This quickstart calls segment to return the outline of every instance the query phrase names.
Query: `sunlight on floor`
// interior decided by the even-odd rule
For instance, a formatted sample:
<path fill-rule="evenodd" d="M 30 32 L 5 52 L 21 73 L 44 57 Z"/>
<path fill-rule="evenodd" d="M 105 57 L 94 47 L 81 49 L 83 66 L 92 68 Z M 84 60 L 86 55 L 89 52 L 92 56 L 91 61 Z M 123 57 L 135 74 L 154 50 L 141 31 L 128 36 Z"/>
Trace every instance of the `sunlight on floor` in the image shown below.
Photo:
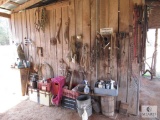
<path fill-rule="evenodd" d="M 27 100 L 28 98 L 28 96 L 22 96 L 24 97 L 13 94 L 4 94 L 0 93 L 0 97 L 1 95 L 0 100 L 0 113 L 3 113 L 7 111 L 15 106 L 20 103 L 24 100 Z"/>
<path fill-rule="evenodd" d="M 13 72 L 13 71 L 10 67 L 10 66 L 13 61 L 13 53 L 12 46 L 0 46 L 0 57 L 1 55 L 0 64 L 0 113 L 3 113 L 15 106 L 24 100 L 25 100 L 29 97 L 25 96 L 23 97 L 18 93 L 16 92 L 20 89 L 18 89 L 18 85 L 16 84 L 17 85 L 13 84 L 16 83 L 15 80 L 17 78 L 15 72 Z"/>

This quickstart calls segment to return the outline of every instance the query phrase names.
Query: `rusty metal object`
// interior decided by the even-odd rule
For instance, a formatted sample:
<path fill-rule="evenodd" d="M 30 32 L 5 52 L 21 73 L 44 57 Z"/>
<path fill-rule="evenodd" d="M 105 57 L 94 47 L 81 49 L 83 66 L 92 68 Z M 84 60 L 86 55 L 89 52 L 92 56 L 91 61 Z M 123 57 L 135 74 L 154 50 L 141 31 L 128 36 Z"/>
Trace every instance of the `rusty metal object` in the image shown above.
<path fill-rule="evenodd" d="M 56 45 L 57 43 L 57 39 L 54 37 L 50 39 L 50 44 L 52 45 Z"/>
<path fill-rule="evenodd" d="M 68 17 L 68 20 L 65 24 L 66 26 L 64 34 L 64 36 L 66 44 L 68 43 L 69 39 L 69 23 L 70 21 Z"/>
<path fill-rule="evenodd" d="M 56 32 L 56 38 L 55 36 L 56 40 L 60 43 L 59 44 L 61 43 L 59 37 L 60 30 L 62 25 L 62 19 L 60 17 L 60 21 L 57 25 L 57 29 L 58 28 Z"/>

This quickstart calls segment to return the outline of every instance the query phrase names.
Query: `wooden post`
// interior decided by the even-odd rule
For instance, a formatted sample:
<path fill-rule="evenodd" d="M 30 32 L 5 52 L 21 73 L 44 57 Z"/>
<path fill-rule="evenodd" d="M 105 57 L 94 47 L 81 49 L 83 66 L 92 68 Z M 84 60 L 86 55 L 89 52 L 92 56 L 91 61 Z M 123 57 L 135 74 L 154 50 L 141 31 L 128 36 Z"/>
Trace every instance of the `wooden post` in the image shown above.
<path fill-rule="evenodd" d="M 157 56 L 157 52 L 158 38 L 158 28 L 156 28 L 155 35 L 155 47 L 154 50 L 155 48 L 153 55 L 154 53 L 152 60 L 153 58 L 153 75 L 156 76 L 156 70 Z"/>

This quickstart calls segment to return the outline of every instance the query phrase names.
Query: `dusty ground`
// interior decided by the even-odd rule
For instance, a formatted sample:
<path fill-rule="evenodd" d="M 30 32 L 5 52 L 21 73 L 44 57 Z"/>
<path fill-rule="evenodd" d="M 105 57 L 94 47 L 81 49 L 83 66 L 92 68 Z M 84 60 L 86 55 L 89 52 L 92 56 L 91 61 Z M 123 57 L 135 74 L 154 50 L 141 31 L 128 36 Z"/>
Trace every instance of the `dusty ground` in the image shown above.
<path fill-rule="evenodd" d="M 3 105 L 3 106 L 6 105 L 7 106 L 11 100 L 17 99 L 17 101 L 19 100 L 19 104 L 16 105 L 10 109 L 4 112 L 0 112 L 0 120 L 81 120 L 81 119 L 76 111 L 71 110 L 59 107 L 55 107 L 55 106 L 50 107 L 42 106 L 34 102 L 32 102 L 27 99 L 24 100 L 21 98 L 18 99 L 15 95 L 13 95 L 5 103 L 3 100 L 3 104 L 0 104 L 0 106 Z M 141 90 L 140 92 L 141 96 L 140 101 L 140 105 L 157 105 L 160 109 L 160 100 L 159 102 L 160 94 L 160 81 L 156 79 L 155 79 L 151 81 L 147 79 L 143 78 L 145 79 L 142 79 Z M 141 120 L 141 118 L 140 117 L 132 116 L 128 117 L 126 116 L 118 115 L 116 120 Z M 89 119 L 90 120 L 112 120 L 102 115 L 93 114 Z M 159 120 L 158 118 L 160 118 L 160 110 L 159 108 L 158 110 L 158 117 L 157 119 L 145 119 L 148 120 Z"/>
<path fill-rule="evenodd" d="M 8 56 L 10 53 L 9 48 L 5 48 L 7 49 L 5 50 L 0 47 L 0 56 L 4 59 L 0 59 L 0 110 L 0 120 L 81 120 L 81 118 L 79 117 L 77 112 L 59 107 L 50 107 L 42 106 L 36 103 L 30 101 L 25 97 L 19 97 L 13 90 L 11 82 L 13 80 L 12 77 L 14 76 L 6 74 L 10 71 L 9 65 L 11 62 L 12 56 Z M 158 107 L 158 118 L 156 119 L 145 119 L 148 120 L 159 120 L 160 118 L 160 80 L 156 79 L 155 79 L 151 81 L 145 78 L 143 78 L 141 82 L 140 99 L 140 105 L 157 105 Z M 128 117 L 126 116 L 118 115 L 116 120 L 138 120 L 142 119 L 138 116 L 132 116 Z M 110 119 L 102 115 L 93 114 L 89 119 L 90 120 L 110 120 Z"/>

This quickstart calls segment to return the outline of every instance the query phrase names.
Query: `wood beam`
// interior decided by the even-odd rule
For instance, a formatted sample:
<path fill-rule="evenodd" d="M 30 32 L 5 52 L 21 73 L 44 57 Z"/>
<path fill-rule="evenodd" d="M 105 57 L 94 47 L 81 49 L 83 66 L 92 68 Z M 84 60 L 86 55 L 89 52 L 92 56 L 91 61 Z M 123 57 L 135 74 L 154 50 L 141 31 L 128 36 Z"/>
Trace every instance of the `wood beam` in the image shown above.
<path fill-rule="evenodd" d="M 2 17 L 11 18 L 11 15 L 9 14 L 4 13 L 0 12 L 0 16 Z"/>
<path fill-rule="evenodd" d="M 18 6 L 18 7 L 11 11 L 14 12 L 18 12 L 27 8 L 41 1 L 42 0 L 31 0 L 23 4 Z"/>
<path fill-rule="evenodd" d="M 15 13 L 25 9 L 39 2 L 40 1 L 42 0 L 31 0 L 21 5 L 13 10 L 12 9 L 12 13 Z M 46 9 L 49 10 L 54 9 L 58 7 L 60 7 L 69 6 L 70 4 L 71 3 L 67 0 L 65 0 L 63 1 L 54 3 L 47 5 L 46 4 Z"/>
<path fill-rule="evenodd" d="M 8 1 L 8 3 L 9 3 L 13 5 L 18 6 L 21 5 L 17 3 L 12 1 Z"/>
<path fill-rule="evenodd" d="M 8 0 L 0 0 L 0 6 L 8 2 Z"/>
<path fill-rule="evenodd" d="M 54 3 L 53 3 L 46 6 L 45 5 L 46 9 L 47 10 L 51 10 L 56 8 L 61 7 L 69 6 L 70 4 L 70 2 L 66 0 L 63 1 Z"/>
<path fill-rule="evenodd" d="M 1 0 L 0 2 L 0 6 L 6 3 L 8 3 L 12 4 L 16 6 L 19 6 L 19 4 L 10 0 Z"/>
<path fill-rule="evenodd" d="M 8 14 L 11 14 L 11 11 L 7 9 L 3 8 L 0 7 L 0 12 Z"/>

